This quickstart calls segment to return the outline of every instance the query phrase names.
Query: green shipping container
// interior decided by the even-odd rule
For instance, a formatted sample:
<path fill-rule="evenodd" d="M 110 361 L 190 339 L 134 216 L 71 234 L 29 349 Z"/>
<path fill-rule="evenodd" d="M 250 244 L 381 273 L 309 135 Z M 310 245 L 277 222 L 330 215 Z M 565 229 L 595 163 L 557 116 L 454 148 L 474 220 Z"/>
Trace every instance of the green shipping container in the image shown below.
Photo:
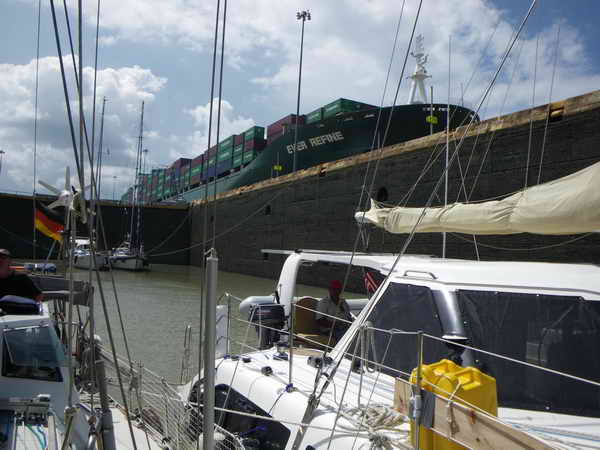
<path fill-rule="evenodd" d="M 215 157 L 213 157 L 209 159 L 209 161 L 208 165 L 210 166 L 214 166 L 215 162 Z"/>
<path fill-rule="evenodd" d="M 219 150 L 223 149 L 227 149 L 233 146 L 234 138 L 234 136 L 232 135 L 219 143 Z"/>
<path fill-rule="evenodd" d="M 241 155 L 243 152 L 244 145 L 242 143 L 234 148 L 233 154 L 236 155 Z"/>
<path fill-rule="evenodd" d="M 255 157 L 255 153 L 251 151 L 249 151 L 243 154 L 243 156 L 242 161 L 243 159 L 243 163 L 246 163 L 252 161 Z"/>
<path fill-rule="evenodd" d="M 306 115 L 306 123 L 308 124 L 317 122 L 323 119 L 323 108 L 318 108 L 318 109 Z"/>
<path fill-rule="evenodd" d="M 221 151 L 218 155 L 218 161 L 220 162 L 230 160 L 232 157 L 232 149 L 229 149 L 229 151 L 221 153 Z"/>
<path fill-rule="evenodd" d="M 199 166 L 193 167 L 191 170 L 191 176 L 195 176 L 200 174 L 202 170 L 202 166 L 200 164 Z"/>
<path fill-rule="evenodd" d="M 255 138 L 264 138 L 265 131 L 264 127 L 254 126 L 246 131 L 244 134 L 244 140 L 247 141 L 253 140 Z"/>
<path fill-rule="evenodd" d="M 351 100 L 341 98 L 326 105 L 322 108 L 323 112 L 323 118 L 327 118 L 332 117 L 340 113 L 346 113 L 356 111 L 361 109 L 363 105 L 362 103 Z"/>
<path fill-rule="evenodd" d="M 235 156 L 233 159 L 233 166 L 234 168 L 238 167 L 242 164 L 243 158 L 241 154 L 239 156 Z"/>

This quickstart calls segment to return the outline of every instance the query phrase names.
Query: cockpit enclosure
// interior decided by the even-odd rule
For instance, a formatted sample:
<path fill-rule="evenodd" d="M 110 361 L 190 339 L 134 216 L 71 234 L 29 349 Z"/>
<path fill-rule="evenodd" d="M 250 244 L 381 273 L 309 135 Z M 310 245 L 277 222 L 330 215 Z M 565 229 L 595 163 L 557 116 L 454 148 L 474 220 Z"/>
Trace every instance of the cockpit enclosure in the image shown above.
<path fill-rule="evenodd" d="M 22 378 L 46 381 L 63 382 L 60 367 L 65 366 L 65 355 L 59 340 L 53 328 L 49 326 L 34 326 L 11 329 L 3 329 L 2 376 L 14 378 Z"/>
<path fill-rule="evenodd" d="M 423 359 L 425 364 L 435 363 L 444 357 L 464 366 L 473 365 L 497 379 L 499 406 L 532 410 L 600 417 L 600 387 L 538 369 L 534 365 L 600 383 L 600 301 L 586 300 L 578 296 L 475 289 L 455 289 L 436 282 L 428 284 L 394 277 L 385 287 L 384 291 L 365 314 L 362 330 L 356 326 L 356 334 L 347 344 L 347 353 L 362 352 L 360 342 L 365 343 L 363 356 L 376 363 L 371 365 L 393 376 L 407 377 L 417 365 L 418 348 L 416 332 L 421 331 L 425 334 L 423 342 Z M 524 362 L 520 364 L 474 350 L 465 349 L 454 343 L 467 345 Z M 427 335 L 448 340 L 452 342 L 433 339 Z"/>

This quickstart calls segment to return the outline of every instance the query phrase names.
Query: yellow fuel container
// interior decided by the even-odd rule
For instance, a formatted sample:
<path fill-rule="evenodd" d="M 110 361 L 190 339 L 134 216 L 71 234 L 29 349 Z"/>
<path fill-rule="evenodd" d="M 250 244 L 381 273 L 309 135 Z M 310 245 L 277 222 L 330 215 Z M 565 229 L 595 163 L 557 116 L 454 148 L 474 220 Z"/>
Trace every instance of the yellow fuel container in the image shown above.
<path fill-rule="evenodd" d="M 496 379 L 483 373 L 478 369 L 471 367 L 464 368 L 448 360 L 444 359 L 436 363 L 421 366 L 422 380 L 422 389 L 434 392 L 441 397 L 448 398 L 452 396 L 453 401 L 467 405 L 474 405 L 492 415 L 497 416 L 497 398 Z M 466 448 L 443 437 L 433 431 L 420 426 L 420 450 L 457 450 Z M 415 434 L 415 423 L 411 420 L 411 441 L 414 446 Z M 417 378 L 417 370 L 413 369 L 410 380 L 414 384 Z"/>

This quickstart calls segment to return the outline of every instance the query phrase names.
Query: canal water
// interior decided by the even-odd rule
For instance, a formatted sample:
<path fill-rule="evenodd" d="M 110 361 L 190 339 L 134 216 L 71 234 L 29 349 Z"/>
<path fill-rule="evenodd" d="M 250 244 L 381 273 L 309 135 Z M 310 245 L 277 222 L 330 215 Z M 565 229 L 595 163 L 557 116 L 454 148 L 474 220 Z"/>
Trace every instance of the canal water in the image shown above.
<path fill-rule="evenodd" d="M 188 324 L 193 327 L 193 350 L 190 359 L 191 368 L 195 374 L 197 366 L 198 333 L 200 309 L 200 288 L 201 270 L 196 267 L 153 264 L 151 271 L 143 272 L 113 271 L 119 304 L 132 360 L 141 362 L 147 368 L 173 382 L 179 381 L 184 350 L 184 333 Z M 242 299 L 252 295 L 269 295 L 275 290 L 276 280 L 224 272 L 218 272 L 218 292 L 219 296 L 227 292 Z M 110 272 L 101 272 L 102 286 L 105 293 L 110 324 L 117 346 L 117 352 L 125 357 L 126 352 L 110 276 Z M 105 346 L 109 345 L 106 323 L 103 314 L 99 292 L 96 286 L 95 304 L 97 331 Z M 243 341 L 248 335 L 248 342 L 255 342 L 255 333 L 253 329 L 247 330 L 247 325 L 233 320 L 232 325 L 232 333 L 238 341 Z M 297 295 L 307 295 L 323 298 L 327 293 L 325 289 L 301 285 L 297 287 Z M 84 271 L 79 271 L 76 278 L 87 280 L 88 274 Z M 237 305 L 232 301 L 232 310 L 237 314 Z"/>

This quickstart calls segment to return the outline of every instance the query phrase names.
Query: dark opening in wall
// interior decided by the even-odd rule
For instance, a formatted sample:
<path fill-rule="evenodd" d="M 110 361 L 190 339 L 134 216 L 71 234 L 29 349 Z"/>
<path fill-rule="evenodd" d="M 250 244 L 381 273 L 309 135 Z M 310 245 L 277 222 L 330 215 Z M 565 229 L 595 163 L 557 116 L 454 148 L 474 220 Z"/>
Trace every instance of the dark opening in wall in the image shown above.
<path fill-rule="evenodd" d="M 384 202 L 388 201 L 388 192 L 386 188 L 385 187 L 381 187 L 377 192 L 376 199 L 378 202 Z"/>
<path fill-rule="evenodd" d="M 265 208 L 264 212 L 266 216 L 272 215 L 271 214 L 271 205 L 267 205 Z"/>

